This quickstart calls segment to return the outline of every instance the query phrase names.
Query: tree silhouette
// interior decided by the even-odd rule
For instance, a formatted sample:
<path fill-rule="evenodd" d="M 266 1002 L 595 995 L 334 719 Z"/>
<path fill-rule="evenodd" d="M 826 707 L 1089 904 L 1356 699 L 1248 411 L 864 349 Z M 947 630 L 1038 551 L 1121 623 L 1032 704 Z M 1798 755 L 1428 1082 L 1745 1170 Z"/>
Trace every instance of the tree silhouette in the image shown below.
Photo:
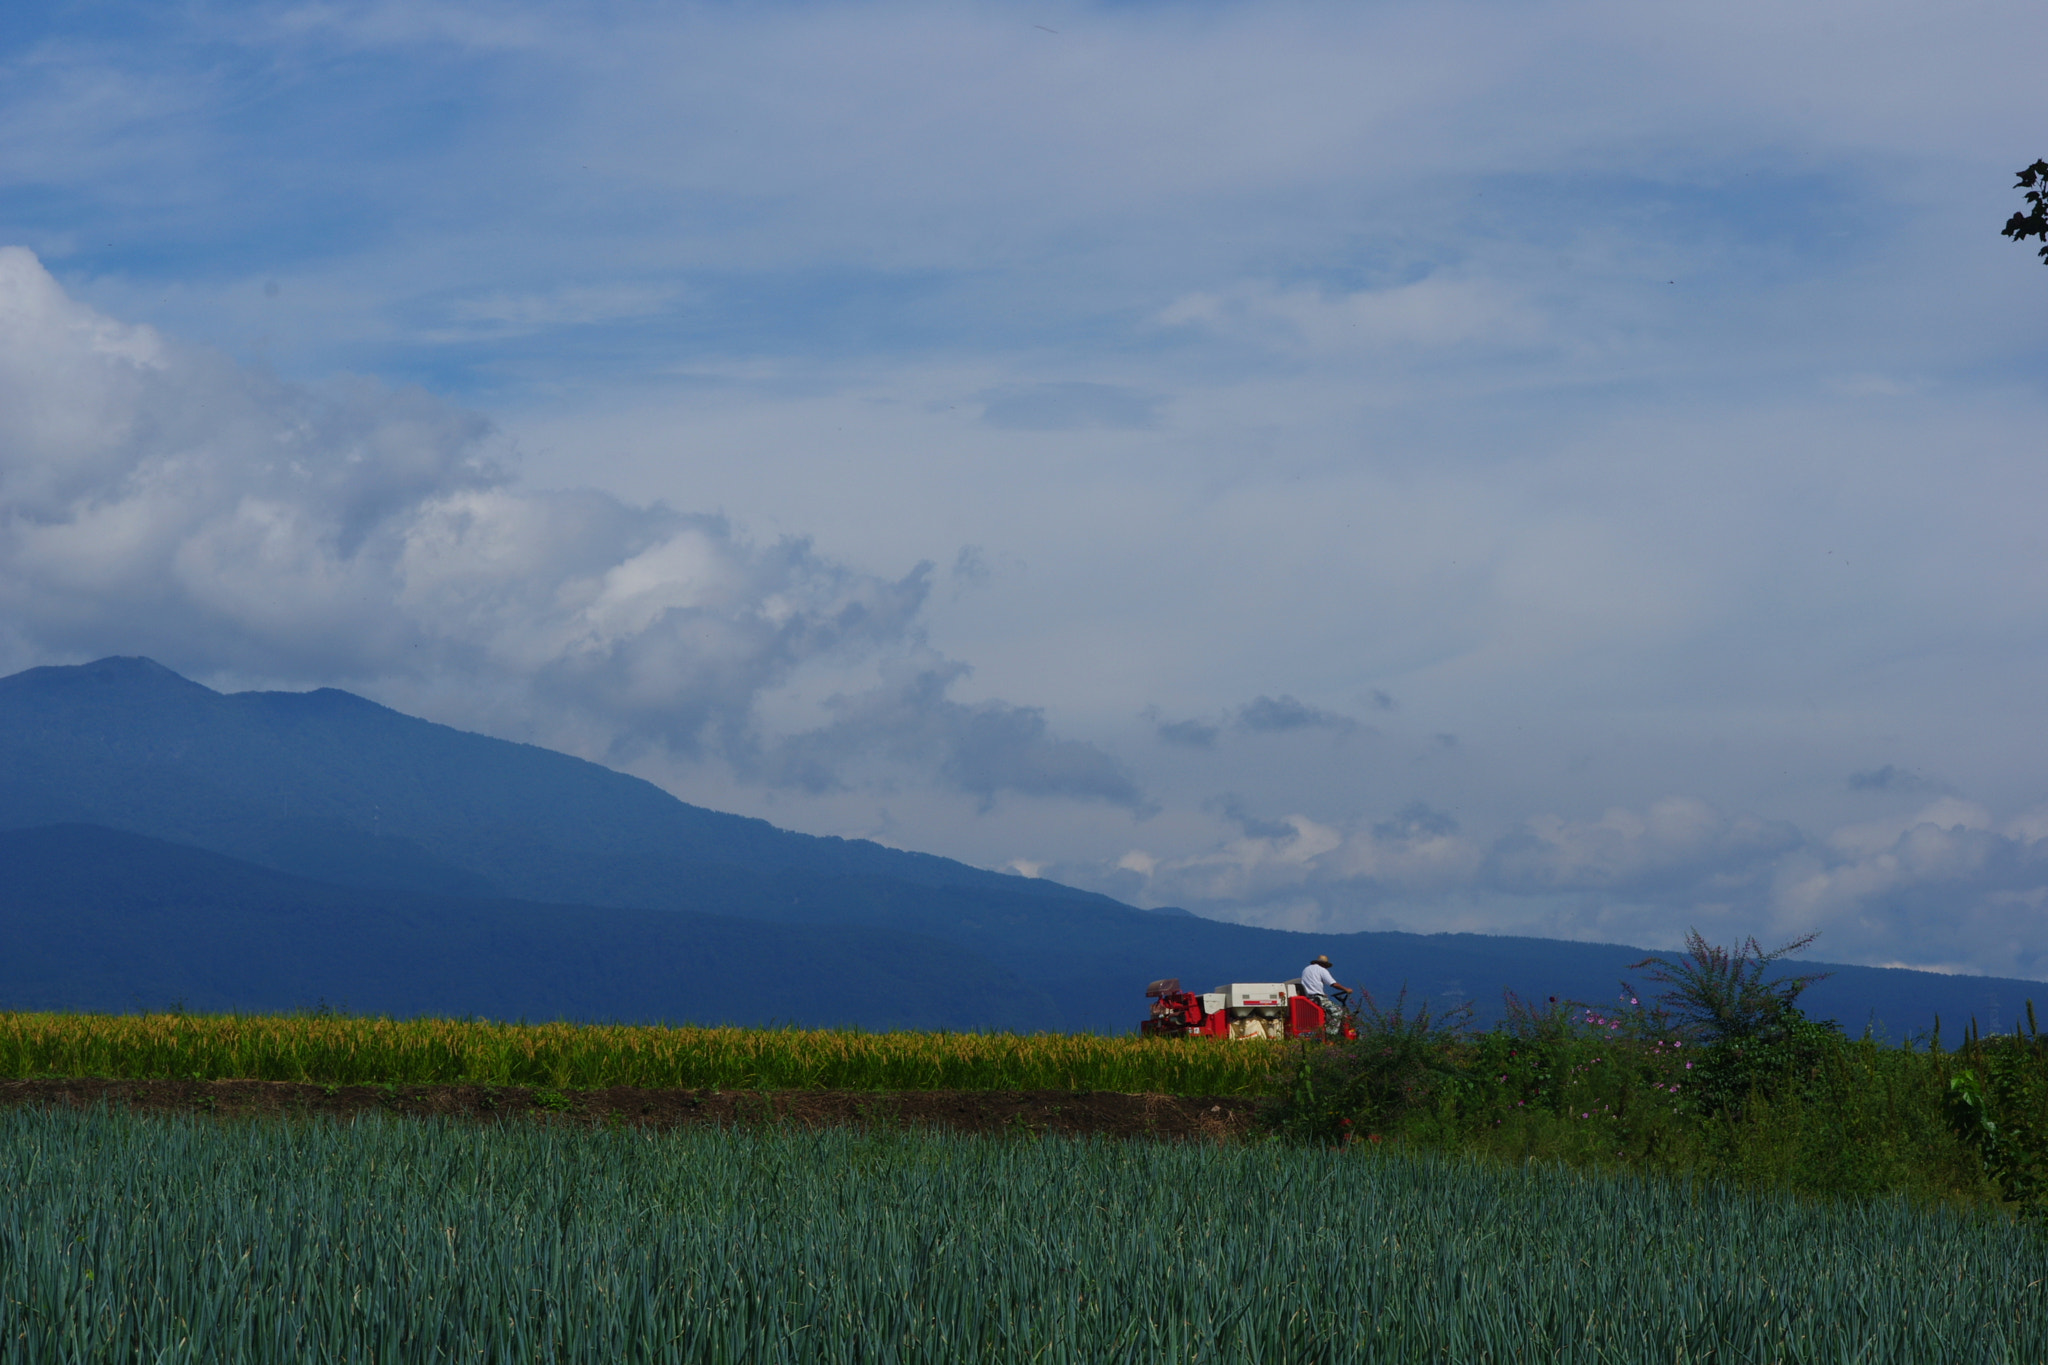
<path fill-rule="evenodd" d="M 2029 190 L 2024 198 L 2031 207 L 2027 211 L 2013 213 L 2000 234 L 2018 241 L 2039 237 L 2044 243 L 2038 254 L 2048 262 L 2048 160 L 2039 160 L 2018 172 L 2017 188 Z"/>

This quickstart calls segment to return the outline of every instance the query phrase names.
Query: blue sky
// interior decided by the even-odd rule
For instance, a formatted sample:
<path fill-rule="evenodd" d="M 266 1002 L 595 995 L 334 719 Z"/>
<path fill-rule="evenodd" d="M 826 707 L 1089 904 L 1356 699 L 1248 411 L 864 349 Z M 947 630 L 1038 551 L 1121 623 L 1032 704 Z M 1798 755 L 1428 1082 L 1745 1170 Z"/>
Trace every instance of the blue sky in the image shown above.
<path fill-rule="evenodd" d="M 2016 168 L 2048 152 L 2029 94 L 2044 21 L 2035 5 L 1288 4 L 1226 5 L 91 4 L 15 4 L 0 21 L 0 242 L 17 248 L 0 273 L 0 651 L 9 667 L 142 651 L 218 686 L 345 686 L 439 719 L 598 756 L 710 804 L 1259 922 L 1314 927 L 1486 928 L 1671 945 L 1694 923 L 1712 935 L 1820 932 L 1828 955 L 2048 977 L 2048 787 L 2041 742 L 2048 650 L 2041 445 L 2048 269 L 1999 236 Z"/>

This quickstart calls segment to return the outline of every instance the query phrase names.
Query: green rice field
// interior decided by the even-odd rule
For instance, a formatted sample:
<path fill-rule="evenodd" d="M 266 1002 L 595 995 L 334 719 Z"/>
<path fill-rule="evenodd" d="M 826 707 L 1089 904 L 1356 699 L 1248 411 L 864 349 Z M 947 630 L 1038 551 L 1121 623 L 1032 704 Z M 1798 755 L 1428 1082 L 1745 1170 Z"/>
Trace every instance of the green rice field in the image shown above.
<path fill-rule="evenodd" d="M 1815 1203 L 1715 1186 L 1351 1149 L 976 1138 L 927 1132 L 785 1129 L 640 1131 L 381 1120 L 239 1123 L 94 1111 L 0 1111 L 0 1360 L 21 1361 L 1287 1362 L 2027 1362 L 2048 1361 L 2048 1244 L 2037 1229 L 2006 1219 L 1887 1200 Z"/>
<path fill-rule="evenodd" d="M 328 1083 L 471 1084 L 590 1088 L 621 1086 L 655 1088 L 914 1090 L 1098 1090 L 1189 1095 L 1240 1095 L 1270 1090 L 1282 1050 L 1253 1045 L 1062 1034 L 1032 1035 L 498 1023 L 436 1019 L 395 1020 L 318 1014 L 271 1016 L 160 1014 L 124 1015 L 0 1012 L 0 1077 L 98 1077 L 132 1079 L 248 1079 Z"/>

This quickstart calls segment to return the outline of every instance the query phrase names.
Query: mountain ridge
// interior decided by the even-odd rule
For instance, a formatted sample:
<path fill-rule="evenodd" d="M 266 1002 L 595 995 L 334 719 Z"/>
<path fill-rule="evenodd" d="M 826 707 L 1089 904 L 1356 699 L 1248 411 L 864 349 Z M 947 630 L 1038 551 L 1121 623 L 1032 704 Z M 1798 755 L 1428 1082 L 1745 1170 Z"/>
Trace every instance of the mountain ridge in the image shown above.
<path fill-rule="evenodd" d="M 436 857 L 491 882 L 501 894 L 576 900 L 574 888 L 525 864 L 518 846 L 535 835 L 573 855 L 608 857 L 666 839 L 685 861 L 743 861 L 771 855 L 786 866 L 828 871 L 878 873 L 916 882 L 978 886 L 1121 905 L 1093 893 L 860 840 L 783 831 L 764 820 L 689 805 L 645 780 L 539 746 L 480 735 L 404 714 L 342 690 L 218 693 L 144 657 L 117 657 L 77 666 L 42 667 L 0 678 L 0 748 L 13 772 L 0 776 L 0 828 L 75 819 L 169 837 L 293 872 L 288 851 L 265 847 L 267 829 L 278 824 L 349 826 L 365 837 L 436 838 Z M 60 731 L 67 751 L 61 773 L 51 771 L 26 751 L 32 724 Z M 162 697 L 174 706 L 152 712 L 149 734 L 108 730 L 108 719 Z M 125 761 L 120 779 L 78 794 L 80 768 Z M 454 812 L 488 804 L 465 832 Z M 458 768 L 468 779 L 456 784 L 436 778 Z M 302 780 L 290 784 L 283 767 L 295 762 Z M 168 781 L 180 787 L 174 802 L 157 786 Z M 130 794 L 126 812 L 108 791 Z M 412 832 L 394 836 L 377 827 L 387 824 Z M 212 810 L 210 819 L 177 811 Z M 14 779 L 34 771 L 34 784 Z M 316 769 L 318 786 L 302 779 Z"/>
<path fill-rule="evenodd" d="M 273 871 L 209 851 L 97 826 L 70 824 L 0 832 L 0 1008 L 286 1012 L 330 1006 L 370 1014 L 717 1024 L 729 1022 L 924 1028 L 1027 1027 L 1047 1003 L 996 963 L 967 958 L 957 944 L 864 926 L 777 925 L 684 911 L 650 911 L 389 892 L 368 893 Z M 928 990 L 932 976 L 962 967 L 999 985 L 994 1010 Z M 859 1002 L 820 987 L 823 978 L 853 972 L 868 986 Z"/>
<path fill-rule="evenodd" d="M 567 944 L 541 933 L 548 916 L 575 922 L 617 939 L 630 921 L 696 1000 L 728 1000 L 722 977 L 746 937 L 804 964 L 782 993 L 865 991 L 800 945 L 828 941 L 894 994 L 922 995 L 915 1011 L 896 1001 L 832 1016 L 873 1025 L 915 1014 L 950 1026 L 1127 1031 L 1144 1012 L 1143 983 L 1173 975 L 1205 988 L 1218 980 L 1286 980 L 1317 950 L 1332 953 L 1344 978 L 1389 999 L 1405 986 L 1438 1005 L 1469 999 L 1491 1017 L 1504 987 L 1526 996 L 1608 1000 L 1643 948 L 1494 935 L 1306 934 L 1142 910 L 1093 893 L 870 843 L 797 834 L 755 819 L 692 807 L 647 782 L 580 759 L 407 716 L 344 691 L 217 693 L 144 658 L 121 658 L 0 677 L 0 830 L 51 841 L 33 830 L 86 825 L 216 854 L 246 867 L 348 892 L 339 902 L 395 943 L 405 938 L 391 914 L 440 915 L 473 936 L 511 999 L 545 1000 L 564 1017 L 615 1017 L 623 1004 L 587 973 L 577 993 L 534 994 Z M 1974 1012 L 1995 1027 L 2047 984 L 1840 965 L 1806 1000 L 1856 1027 L 1873 1016 L 1897 1034 L 1926 1028 L 1937 1011 L 1957 1027 Z M 139 854 L 127 882 L 106 883 L 73 910 L 115 916 L 152 902 Z M 219 869 L 221 914 L 244 914 L 249 873 Z M 526 958 L 490 949 L 494 914 L 526 935 Z M 14 922 L 21 933 L 64 909 L 21 902 Z M 92 963 L 45 959 L 48 980 L 77 979 Z M 635 1009 L 671 1009 L 676 995 L 640 992 Z M 690 915 L 691 930 L 632 916 Z M 198 903 L 187 907 L 189 933 L 207 935 Z M 339 932 L 317 916 L 305 921 L 314 938 Z M 481 999 L 473 982 L 447 998 Z"/>

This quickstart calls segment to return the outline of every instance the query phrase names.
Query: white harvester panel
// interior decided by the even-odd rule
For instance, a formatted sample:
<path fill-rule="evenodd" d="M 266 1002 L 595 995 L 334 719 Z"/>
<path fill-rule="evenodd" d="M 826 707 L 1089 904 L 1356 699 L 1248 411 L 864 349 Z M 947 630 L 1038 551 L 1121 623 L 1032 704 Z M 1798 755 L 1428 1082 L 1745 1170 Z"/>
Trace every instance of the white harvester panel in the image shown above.
<path fill-rule="evenodd" d="M 1232 983 L 1223 988 L 1227 1008 L 1262 1007 L 1283 1007 L 1290 992 L 1287 983 Z"/>
<path fill-rule="evenodd" d="M 1212 1014 L 1221 1013 L 1226 1007 L 1226 996 L 1222 991 L 1202 994 L 1201 999 L 1202 1008 L 1205 1014 Z"/>

